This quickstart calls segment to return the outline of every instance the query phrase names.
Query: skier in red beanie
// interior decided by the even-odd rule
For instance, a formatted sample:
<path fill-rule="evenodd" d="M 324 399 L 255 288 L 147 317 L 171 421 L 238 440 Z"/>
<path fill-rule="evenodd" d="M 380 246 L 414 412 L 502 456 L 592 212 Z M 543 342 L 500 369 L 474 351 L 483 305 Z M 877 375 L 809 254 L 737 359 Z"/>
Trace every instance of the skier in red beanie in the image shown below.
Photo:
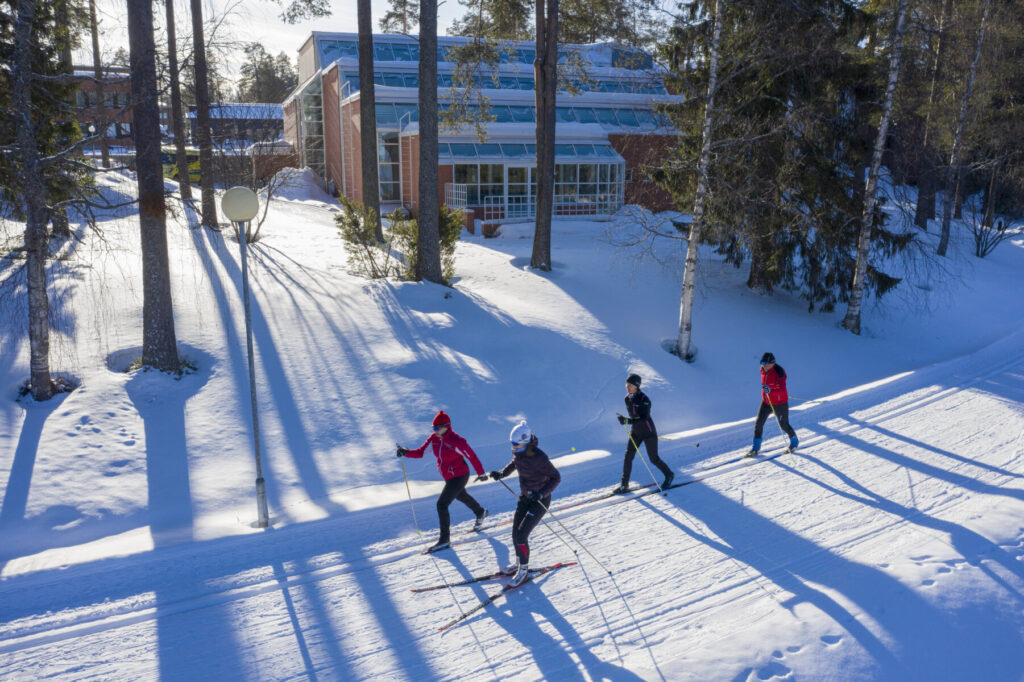
<path fill-rule="evenodd" d="M 473 512 L 476 518 L 473 530 L 478 530 L 488 513 L 465 489 L 471 474 L 465 460 L 469 460 L 477 474 L 477 481 L 487 481 L 484 469 L 475 453 L 466 440 L 451 429 L 450 417 L 442 409 L 433 419 L 433 432 L 419 448 L 409 449 L 398 446 L 397 457 L 422 458 L 428 445 L 432 446 L 439 472 L 445 480 L 445 485 L 437 502 L 437 508 L 440 526 L 440 539 L 427 550 L 433 552 L 450 547 L 450 516 L 448 508 L 453 500 L 457 499 L 467 505 Z"/>

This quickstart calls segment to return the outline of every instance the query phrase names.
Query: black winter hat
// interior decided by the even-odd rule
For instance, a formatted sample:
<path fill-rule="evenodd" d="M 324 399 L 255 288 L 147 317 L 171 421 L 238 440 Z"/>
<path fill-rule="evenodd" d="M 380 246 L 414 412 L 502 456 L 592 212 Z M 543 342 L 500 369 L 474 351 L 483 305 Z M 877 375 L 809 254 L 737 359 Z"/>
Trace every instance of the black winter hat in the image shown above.
<path fill-rule="evenodd" d="M 765 352 L 761 358 L 761 363 L 775 363 L 775 356 L 770 352 Z"/>
<path fill-rule="evenodd" d="M 638 388 L 640 387 L 641 383 L 641 377 L 634 373 L 628 376 L 626 380 L 627 383 L 632 384 Z"/>

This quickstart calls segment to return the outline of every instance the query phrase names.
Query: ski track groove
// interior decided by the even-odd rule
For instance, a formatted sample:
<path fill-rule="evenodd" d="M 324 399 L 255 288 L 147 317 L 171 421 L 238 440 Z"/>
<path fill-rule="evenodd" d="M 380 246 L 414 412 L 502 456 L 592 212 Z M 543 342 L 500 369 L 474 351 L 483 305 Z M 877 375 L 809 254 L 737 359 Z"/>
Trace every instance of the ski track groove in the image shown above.
<path fill-rule="evenodd" d="M 95 604 L 77 608 L 85 613 L 70 618 L 63 612 L 41 614 L 22 618 L 6 625 L 0 639 L 0 655 L 147 621 L 158 617 L 155 600 L 141 599 L 136 595 L 120 601 L 125 605 L 114 605 L 97 618 Z M 282 578 L 255 576 L 252 583 L 230 584 L 160 603 L 160 615 L 186 612 L 309 584 L 417 556 L 422 544 L 415 541 L 353 563 L 328 564 L 311 570 L 288 570 Z M 838 433 L 846 434 L 877 425 L 929 406 L 994 377 L 1024 362 L 1024 352 L 996 364 L 991 364 L 980 374 L 938 389 L 926 379 L 926 385 L 862 408 L 855 405 L 835 416 L 819 419 L 817 423 L 841 420 L 847 414 L 858 421 L 831 428 Z M 821 548 L 812 554 L 799 557 L 789 564 L 752 576 L 747 575 L 710 593 L 703 593 L 692 601 L 673 602 L 657 613 L 695 605 L 749 585 L 749 595 L 756 595 L 758 578 L 771 577 L 816 555 L 847 552 L 885 532 L 904 525 L 950 546 L 949 542 L 940 531 L 916 526 L 914 519 L 936 515 L 961 501 L 962 494 L 944 496 L 942 502 L 895 519 L 892 523 L 866 530 L 861 534 Z M 774 460 L 781 452 L 768 461 L 770 450 L 759 458 L 724 466 L 704 459 L 704 466 L 681 472 L 695 483 Z M 652 496 L 651 501 L 660 498 L 655 488 L 635 494 L 580 505 L 567 497 L 565 504 L 579 507 L 562 510 L 558 515 L 563 519 Z M 985 465 L 957 458 L 947 471 L 956 472 L 970 466 L 980 471 L 974 479 L 994 487 L 992 481 L 1008 478 Z M 613 636 L 623 636 L 637 628 L 627 614 L 611 621 Z M 495 539 L 507 522 L 502 521 L 490 530 L 452 544 L 460 545 Z M 800 448 L 793 456 L 799 461 L 806 447 L 835 440 L 823 434 L 802 439 Z M 946 410 L 963 409 L 974 397 L 965 396 Z M 710 439 L 726 438 L 728 434 L 745 429 L 745 425 L 737 425 Z M 1000 469 L 1020 460 L 1024 454 L 1018 451 Z M 858 402 L 869 402 L 872 390 L 856 396 Z M 801 413 L 811 413 L 829 405 L 828 401 Z M 876 390 L 889 391 L 898 390 L 898 386 L 887 384 Z M 589 604 L 570 612 L 577 613 L 596 607 Z M 35 586 L 30 577 L 20 589 Z M 914 379 L 912 375 L 893 383 L 897 384 Z M 863 495 L 863 491 L 851 490 L 851 495 Z M 628 572 L 628 568 L 614 574 L 618 577 Z M 735 597 L 724 601 L 719 609 L 730 603 Z M 883 440 L 892 436 L 877 434 Z M 467 625 L 478 622 L 474 616 Z M 38 581 L 43 584 L 60 579 Z M 162 559 L 148 559 L 160 564 Z M 1023 430 L 1016 440 L 1024 438 Z M 602 573 L 598 581 L 608 577 Z"/>

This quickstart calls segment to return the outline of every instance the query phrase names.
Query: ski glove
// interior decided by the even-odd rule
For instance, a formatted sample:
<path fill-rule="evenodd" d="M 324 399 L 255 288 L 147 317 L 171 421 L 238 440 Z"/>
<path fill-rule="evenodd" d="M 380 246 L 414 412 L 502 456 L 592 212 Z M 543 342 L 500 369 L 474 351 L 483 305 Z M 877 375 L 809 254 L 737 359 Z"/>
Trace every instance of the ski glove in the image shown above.
<path fill-rule="evenodd" d="M 398 445 L 396 453 L 396 456 L 400 458 L 405 457 L 408 450 Z"/>
<path fill-rule="evenodd" d="M 618 421 L 620 425 L 624 425 L 628 423 L 630 423 L 630 419 L 620 414 L 616 415 Z"/>
<path fill-rule="evenodd" d="M 488 480 L 488 475 L 486 474 L 481 474 L 476 477 L 476 481 L 479 482 L 483 482 Z"/>
<path fill-rule="evenodd" d="M 762 391 L 766 393 L 770 393 L 771 392 L 771 388 L 767 385 L 762 385 Z"/>
<path fill-rule="evenodd" d="M 501 472 L 499 471 L 494 471 L 490 472 L 490 478 L 495 481 L 499 480 L 503 477 Z"/>

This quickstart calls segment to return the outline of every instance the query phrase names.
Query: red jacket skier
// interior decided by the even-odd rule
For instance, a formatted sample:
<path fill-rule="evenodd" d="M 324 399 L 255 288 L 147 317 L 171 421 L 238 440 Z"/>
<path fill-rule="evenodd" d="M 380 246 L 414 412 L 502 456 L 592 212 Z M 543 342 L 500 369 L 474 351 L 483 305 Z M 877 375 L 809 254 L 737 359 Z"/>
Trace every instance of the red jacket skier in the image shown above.
<path fill-rule="evenodd" d="M 795 450 L 799 444 L 795 431 L 789 423 L 788 418 L 788 394 L 786 386 L 787 375 L 782 366 L 776 364 L 774 355 L 770 352 L 765 352 L 762 356 L 760 364 L 761 384 L 761 402 L 756 420 L 752 447 L 747 456 L 758 456 L 762 441 L 763 427 L 768 417 L 774 413 L 781 429 L 790 437 L 789 450 Z"/>
<path fill-rule="evenodd" d="M 429 548 L 431 552 L 450 547 L 450 516 L 448 508 L 453 499 L 457 499 L 467 505 L 473 512 L 476 518 L 473 530 L 478 530 L 488 513 L 465 489 L 470 475 L 467 459 L 477 474 L 477 481 L 487 480 L 484 470 L 476 454 L 465 439 L 451 429 L 450 417 L 442 409 L 433 419 L 433 432 L 419 448 L 408 449 L 398 446 L 397 457 L 422 458 L 429 444 L 437 461 L 438 469 L 445 481 L 445 486 L 437 502 L 437 508 L 440 526 L 440 537 L 437 543 Z"/>

